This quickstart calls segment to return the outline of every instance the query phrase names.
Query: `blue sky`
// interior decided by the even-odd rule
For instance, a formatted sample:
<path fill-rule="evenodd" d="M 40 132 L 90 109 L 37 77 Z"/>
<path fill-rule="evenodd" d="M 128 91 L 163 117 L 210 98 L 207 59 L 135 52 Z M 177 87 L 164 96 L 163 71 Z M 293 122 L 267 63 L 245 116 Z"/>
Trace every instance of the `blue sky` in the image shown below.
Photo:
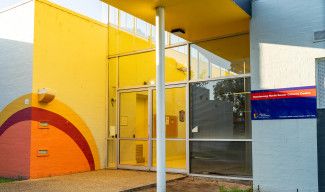
<path fill-rule="evenodd" d="M 99 0 L 48 0 L 50 1 L 72 10 L 79 13 L 87 16 L 102 22 L 107 23 L 107 6 Z M 15 4 L 25 1 L 26 0 L 0 0 L 0 9 L 2 9 Z"/>

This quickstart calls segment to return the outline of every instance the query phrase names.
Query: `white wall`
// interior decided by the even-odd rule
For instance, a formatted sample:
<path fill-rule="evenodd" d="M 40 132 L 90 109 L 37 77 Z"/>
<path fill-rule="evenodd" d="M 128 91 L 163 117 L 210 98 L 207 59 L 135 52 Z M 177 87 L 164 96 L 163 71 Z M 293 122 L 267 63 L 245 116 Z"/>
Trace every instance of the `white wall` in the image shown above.
<path fill-rule="evenodd" d="M 251 60 L 252 90 L 257 90 L 292 87 L 315 85 L 315 59 L 321 57 L 325 57 L 325 42 L 313 43 L 313 31 L 325 30 L 325 0 L 255 0 L 252 7 L 253 15 L 251 22 Z M 305 192 L 318 192 L 317 159 L 317 144 L 316 119 L 302 119 L 298 120 L 272 120 L 252 121 L 253 135 L 253 176 L 255 189 L 259 185 L 262 192 L 288 191 L 292 192 L 297 190 Z"/>
<path fill-rule="evenodd" d="M 25 1 L 20 4 L 0 11 L 0 111 L 9 103 L 18 97 L 25 94 L 31 93 L 32 89 L 32 69 L 33 47 L 34 19 L 34 1 Z"/>

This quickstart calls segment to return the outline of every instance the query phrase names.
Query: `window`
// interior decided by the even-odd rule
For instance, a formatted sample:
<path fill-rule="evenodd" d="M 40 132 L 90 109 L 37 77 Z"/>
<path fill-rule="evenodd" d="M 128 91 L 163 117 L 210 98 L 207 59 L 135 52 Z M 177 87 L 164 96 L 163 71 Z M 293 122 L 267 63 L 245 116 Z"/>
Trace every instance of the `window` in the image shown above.
<path fill-rule="evenodd" d="M 119 58 L 119 87 L 127 87 L 148 85 L 156 79 L 155 51 L 151 51 L 149 52 L 136 54 L 134 55 L 124 56 Z M 172 82 L 185 81 L 187 78 L 187 59 L 188 57 L 187 53 L 181 53 L 170 48 L 165 50 L 165 76 L 166 82 Z M 187 46 L 182 46 L 181 50 L 182 49 L 186 49 Z"/>
<path fill-rule="evenodd" d="M 136 18 L 136 34 L 137 34 L 143 37 L 148 38 L 149 36 L 150 29 L 150 25 L 144 21 L 140 19 Z"/>
<path fill-rule="evenodd" d="M 252 146 L 251 142 L 227 141 L 190 141 L 190 169 L 191 173 L 197 174 L 214 175 L 233 176 L 252 177 Z"/>
<path fill-rule="evenodd" d="M 250 73 L 249 46 L 249 35 L 246 34 L 237 36 L 201 42 L 197 44 L 192 44 L 190 49 L 191 53 L 190 61 L 191 71 L 190 78 L 193 80 L 213 78 L 221 77 L 226 76 L 233 76 L 241 74 L 245 74 Z"/>
<path fill-rule="evenodd" d="M 117 26 L 118 24 L 118 9 L 114 7 L 110 6 L 109 7 L 109 23 Z"/>
<path fill-rule="evenodd" d="M 199 139 L 251 139 L 250 98 L 250 82 L 249 78 L 230 78 L 232 79 L 227 79 L 194 83 L 191 83 L 190 88 L 190 138 Z"/>
<path fill-rule="evenodd" d="M 250 77 L 238 77 L 236 78 L 228 78 L 219 80 L 198 82 L 190 84 L 190 109 L 189 128 L 190 172 L 196 174 L 232 176 L 248 177 L 252 177 L 252 158 L 251 128 L 250 107 Z M 225 138 L 230 141 L 224 141 Z"/>
<path fill-rule="evenodd" d="M 123 29 L 127 30 L 131 32 L 133 32 L 134 28 L 134 16 L 131 15 L 123 11 L 120 11 L 120 27 Z"/>

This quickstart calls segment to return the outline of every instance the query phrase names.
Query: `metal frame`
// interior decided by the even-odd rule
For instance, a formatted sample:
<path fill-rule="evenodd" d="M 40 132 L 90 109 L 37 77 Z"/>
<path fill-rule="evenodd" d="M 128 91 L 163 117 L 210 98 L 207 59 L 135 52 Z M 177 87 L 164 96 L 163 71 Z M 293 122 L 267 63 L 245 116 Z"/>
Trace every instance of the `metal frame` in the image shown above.
<path fill-rule="evenodd" d="M 318 100 L 319 96 L 318 98 L 318 93 L 317 89 L 319 85 L 318 82 L 318 72 L 319 64 L 321 61 L 325 61 L 325 57 L 320 57 L 322 58 L 316 58 L 315 61 L 315 83 L 316 87 L 317 101 L 317 109 L 321 108 L 320 107 L 319 98 Z"/>
<path fill-rule="evenodd" d="M 117 58 L 116 77 L 117 86 L 116 91 L 116 99 L 117 97 L 116 106 L 116 114 L 117 138 L 115 138 L 116 142 L 116 168 L 137 170 L 156 171 L 156 167 L 152 167 L 152 141 L 157 140 L 154 138 L 152 138 L 152 100 L 153 92 L 156 86 L 154 85 L 132 86 L 119 88 L 119 66 L 120 68 L 119 58 L 122 57 L 142 53 L 154 51 L 154 49 L 146 49 L 148 50 L 136 51 L 128 53 L 109 56 L 109 59 Z M 148 141 L 148 166 L 142 166 L 120 165 L 120 150 L 119 152 L 120 144 L 120 140 L 131 139 L 135 138 L 120 138 L 119 132 L 120 124 L 119 126 L 120 100 L 120 94 L 123 93 L 133 92 L 135 91 L 148 91 L 148 139 L 138 138 L 138 140 L 144 140 Z M 178 44 L 166 46 L 165 50 L 168 49 L 183 46 L 187 46 L 187 75 L 186 80 L 182 81 L 174 82 L 169 82 L 165 84 L 167 89 L 181 87 L 185 87 L 186 91 L 186 139 L 175 138 L 175 139 L 170 138 L 165 140 L 179 140 L 186 141 L 186 169 L 173 169 L 167 168 L 166 171 L 168 172 L 179 173 L 187 174 L 191 176 L 195 176 L 217 178 L 225 179 L 244 180 L 252 180 L 252 177 L 234 177 L 228 176 L 208 175 L 194 174 L 190 173 L 190 152 L 189 148 L 191 141 L 229 141 L 252 142 L 252 139 L 191 139 L 189 136 L 190 128 L 190 124 L 189 120 L 190 116 L 190 83 L 219 80 L 239 78 L 250 77 L 250 73 L 227 76 L 223 76 L 219 77 L 202 79 L 191 79 L 191 47 L 190 45 L 195 43 L 186 42 Z M 249 33 L 243 33 L 222 37 L 217 37 L 209 40 L 214 40 L 244 35 Z M 244 66 L 245 70 L 246 73 L 246 66 Z M 150 34 L 152 31 L 150 29 Z"/>
<path fill-rule="evenodd" d="M 220 179 L 237 180 L 249 181 L 253 181 L 253 178 L 249 177 L 241 177 L 229 176 L 225 176 L 211 175 L 197 174 L 193 174 L 191 173 L 189 174 L 190 176 L 199 177 L 213 178 Z"/>
<path fill-rule="evenodd" d="M 149 86 L 141 86 L 129 88 L 117 89 L 117 110 L 116 108 L 117 127 L 116 131 L 118 136 L 115 139 L 117 143 L 116 156 L 116 168 L 123 169 L 141 170 L 152 171 L 156 171 L 157 169 L 156 167 L 152 166 L 153 158 L 152 159 L 153 154 L 152 147 L 153 141 L 155 141 L 158 139 L 152 137 L 152 128 L 153 124 L 152 120 L 153 112 L 152 106 L 153 108 L 153 92 L 155 88 L 154 84 Z M 120 126 L 119 121 L 121 94 L 125 93 L 140 92 L 145 92 L 148 91 L 148 138 L 130 138 L 120 137 Z M 148 159 L 147 166 L 127 165 L 120 164 L 120 140 L 144 141 L 148 141 Z M 187 89 L 187 83 L 183 82 L 174 83 L 166 84 L 166 89 L 183 88 Z M 187 168 L 185 169 L 166 168 L 167 172 L 178 173 L 189 173 Z M 188 142 L 187 136 L 186 138 L 166 138 L 166 141 L 185 141 L 187 146 Z M 186 158 L 188 157 L 188 151 L 186 147 Z M 188 109 L 186 107 L 186 113 L 188 113 Z M 188 102 L 186 97 L 186 106 Z M 111 137 L 107 140 L 113 140 Z M 186 125 L 186 132 L 188 132 Z M 186 122 L 188 119 L 186 116 Z M 186 164 L 188 160 L 186 159 Z"/>
<path fill-rule="evenodd" d="M 195 41 L 191 42 L 185 42 L 179 43 L 172 45 L 166 45 L 165 48 L 166 49 L 178 47 L 183 46 L 200 43 L 208 41 L 218 40 L 228 38 L 240 36 L 245 35 L 249 35 L 249 32 L 244 32 L 242 33 L 237 33 L 224 36 L 219 36 L 204 40 Z M 155 51 L 155 48 L 147 48 L 149 49 L 145 49 L 133 51 L 122 53 L 110 55 L 109 54 L 108 59 L 119 57 L 134 55 L 138 54 L 143 53 L 154 51 Z"/>

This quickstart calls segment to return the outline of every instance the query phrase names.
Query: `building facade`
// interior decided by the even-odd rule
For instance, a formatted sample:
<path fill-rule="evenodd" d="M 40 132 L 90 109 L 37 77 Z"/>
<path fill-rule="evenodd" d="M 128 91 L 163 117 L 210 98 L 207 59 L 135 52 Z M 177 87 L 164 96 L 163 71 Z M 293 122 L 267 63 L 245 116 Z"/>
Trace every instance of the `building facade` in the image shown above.
<path fill-rule="evenodd" d="M 232 1 L 224 0 L 219 3 L 230 12 L 229 20 L 222 21 L 222 30 L 214 33 L 203 29 L 200 37 L 186 33 L 180 37 L 166 31 L 166 54 L 165 59 L 166 85 L 166 164 L 168 172 L 184 173 L 189 175 L 253 181 L 254 189 L 267 192 L 280 191 L 297 191 L 320 192 L 325 190 L 324 138 L 323 131 L 323 110 L 325 58 L 325 2 L 321 0 L 299 1 L 288 0 L 278 1 L 274 0 Z M 9 177 L 35 178 L 108 168 L 156 171 L 156 146 L 155 29 L 153 25 L 110 5 L 106 22 L 85 16 L 45 0 L 29 0 L 0 11 L 0 86 L 2 90 L 0 96 L 0 176 Z M 100 5 L 93 5 L 98 11 L 107 10 Z"/>

